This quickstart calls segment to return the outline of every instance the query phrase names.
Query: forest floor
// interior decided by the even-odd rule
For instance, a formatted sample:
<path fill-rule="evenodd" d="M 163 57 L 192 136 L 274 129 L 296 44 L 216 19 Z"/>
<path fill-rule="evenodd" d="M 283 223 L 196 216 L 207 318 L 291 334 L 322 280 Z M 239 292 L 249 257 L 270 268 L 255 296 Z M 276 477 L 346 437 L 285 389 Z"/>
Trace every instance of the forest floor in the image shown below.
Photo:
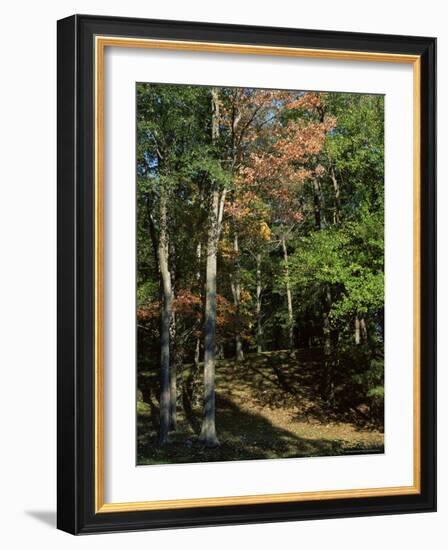
<path fill-rule="evenodd" d="M 220 446 L 212 449 L 202 447 L 198 440 L 200 430 L 202 410 L 200 404 L 185 403 L 178 407 L 178 428 L 170 434 L 170 443 L 160 448 L 157 439 L 158 417 L 159 413 L 157 395 L 158 376 L 155 370 L 139 374 L 139 400 L 137 404 L 138 438 L 138 464 L 157 464 L 282 458 L 377 453 L 384 453 L 384 434 L 378 427 L 371 425 L 361 411 L 351 409 L 343 414 L 331 413 L 319 397 L 319 379 L 316 366 L 302 351 L 294 361 L 286 351 L 248 355 L 243 362 L 238 363 L 232 360 L 217 361 L 216 372 L 216 425 Z M 188 373 L 188 365 L 183 372 Z"/>

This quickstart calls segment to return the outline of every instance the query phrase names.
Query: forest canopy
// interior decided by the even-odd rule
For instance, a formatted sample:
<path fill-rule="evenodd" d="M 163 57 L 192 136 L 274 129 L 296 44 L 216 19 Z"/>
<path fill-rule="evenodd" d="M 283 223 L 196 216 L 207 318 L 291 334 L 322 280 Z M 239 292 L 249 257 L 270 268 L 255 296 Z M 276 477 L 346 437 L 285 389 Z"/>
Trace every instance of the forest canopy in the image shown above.
<path fill-rule="evenodd" d="M 143 463 L 305 456 L 383 449 L 384 355 L 384 97 L 377 95 L 138 83 L 137 88 L 137 228 L 138 462 Z M 323 440 L 313 422 L 361 431 L 360 439 L 344 444 L 329 432 Z"/>

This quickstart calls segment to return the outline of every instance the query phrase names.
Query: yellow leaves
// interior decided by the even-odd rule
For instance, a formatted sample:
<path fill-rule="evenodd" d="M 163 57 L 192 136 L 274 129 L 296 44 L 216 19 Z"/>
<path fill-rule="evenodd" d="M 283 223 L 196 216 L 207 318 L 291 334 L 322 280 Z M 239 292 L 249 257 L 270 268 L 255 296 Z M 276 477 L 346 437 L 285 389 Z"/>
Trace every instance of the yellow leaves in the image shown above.
<path fill-rule="evenodd" d="M 235 254 L 233 242 L 231 241 L 227 238 L 223 237 L 219 245 L 219 251 L 223 258 L 231 259 L 234 258 Z"/>
<path fill-rule="evenodd" d="M 266 241 L 270 241 L 272 233 L 268 225 L 264 220 L 260 224 L 259 231 L 261 238 Z"/>

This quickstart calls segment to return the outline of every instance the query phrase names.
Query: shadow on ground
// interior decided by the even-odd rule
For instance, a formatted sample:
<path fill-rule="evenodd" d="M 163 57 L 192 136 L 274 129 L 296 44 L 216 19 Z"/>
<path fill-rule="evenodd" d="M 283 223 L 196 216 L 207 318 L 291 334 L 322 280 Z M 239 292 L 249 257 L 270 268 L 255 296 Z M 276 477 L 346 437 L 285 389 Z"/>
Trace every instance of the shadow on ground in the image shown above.
<path fill-rule="evenodd" d="M 207 449 L 198 442 L 198 432 L 193 430 L 189 421 L 181 414 L 177 431 L 171 434 L 170 443 L 163 447 L 158 446 L 157 435 L 152 426 L 149 415 L 144 419 L 140 416 L 139 432 L 148 434 L 146 441 L 140 436 L 138 464 L 152 464 L 244 460 L 300 457 L 334 456 L 358 453 L 362 449 L 356 446 L 347 446 L 347 442 L 322 438 L 303 438 L 286 429 L 274 425 L 262 415 L 244 410 L 234 402 L 218 393 L 217 398 L 217 430 L 221 445 L 217 448 Z M 366 452 L 383 452 L 382 447 L 374 446 L 369 449 L 363 444 L 362 450 Z M 195 411 L 195 426 L 200 426 L 200 411 Z"/>
<path fill-rule="evenodd" d="M 345 418 L 336 412 L 331 412 L 321 399 L 319 385 L 321 378 L 319 355 L 302 353 L 293 360 L 288 352 L 278 351 L 251 355 L 240 363 L 230 360 L 219 360 L 216 370 L 216 423 L 220 446 L 213 449 L 204 448 L 198 441 L 202 417 L 200 398 L 194 403 L 187 396 L 189 392 L 183 392 L 184 398 L 178 409 L 178 425 L 176 431 L 170 435 L 170 443 L 163 447 L 159 447 L 157 437 L 159 420 L 158 385 L 158 370 L 144 372 L 139 374 L 138 431 L 138 464 L 155 464 L 326 456 L 368 453 L 379 453 L 384 451 L 382 435 Z M 188 377 L 190 366 L 183 367 L 184 378 Z"/>
<path fill-rule="evenodd" d="M 29 516 L 30 516 L 42 523 L 52 528 L 56 528 L 56 511 L 52 510 L 28 510 L 24 512 Z"/>

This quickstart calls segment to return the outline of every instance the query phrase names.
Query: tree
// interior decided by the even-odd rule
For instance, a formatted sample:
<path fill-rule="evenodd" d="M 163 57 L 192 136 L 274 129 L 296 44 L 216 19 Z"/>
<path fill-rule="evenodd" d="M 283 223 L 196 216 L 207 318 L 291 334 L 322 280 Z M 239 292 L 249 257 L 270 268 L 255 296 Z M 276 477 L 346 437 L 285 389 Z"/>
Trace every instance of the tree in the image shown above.
<path fill-rule="evenodd" d="M 210 191 L 211 197 L 211 203 L 209 211 L 207 245 L 206 272 L 204 341 L 204 414 L 200 439 L 206 446 L 216 446 L 220 444 L 216 434 L 215 417 L 216 410 L 215 399 L 216 321 L 216 288 L 218 244 L 222 226 L 222 220 L 227 190 L 218 179 L 212 178 Z M 220 106 L 218 89 L 213 87 L 211 92 L 212 112 L 212 140 L 215 145 L 219 137 L 219 121 L 220 117 L 219 110 Z"/>
<path fill-rule="evenodd" d="M 152 243 L 160 282 L 161 311 L 160 328 L 160 427 L 159 438 L 161 445 L 167 442 L 169 429 L 176 426 L 176 362 L 172 360 L 172 351 L 174 344 L 172 336 L 175 332 L 173 309 L 173 286 L 176 281 L 173 271 L 174 260 L 171 253 L 180 234 L 172 230 L 179 213 L 175 199 L 192 193 L 191 167 L 204 140 L 201 137 L 205 90 L 194 87 L 186 87 L 139 84 L 137 88 L 138 113 L 137 128 L 138 137 L 137 166 L 139 193 L 139 217 L 146 222 L 150 239 Z M 190 110 L 193 102 L 196 106 L 196 111 Z"/>
<path fill-rule="evenodd" d="M 270 143 L 265 139 L 260 140 L 260 147 L 252 153 L 249 164 L 244 171 L 245 176 L 249 182 L 260 187 L 260 192 L 271 209 L 272 213 L 271 223 L 275 230 L 283 254 L 284 282 L 287 306 L 288 346 L 293 356 L 295 353 L 295 316 L 289 275 L 288 240 L 298 223 L 303 222 L 303 212 L 301 191 L 306 181 L 316 179 L 322 168 L 315 160 L 323 148 L 327 134 L 333 130 L 336 120 L 331 116 L 324 116 L 319 120 L 312 120 L 310 113 L 318 108 L 321 102 L 319 94 L 306 93 L 287 97 L 282 94 L 283 109 L 275 127 L 269 129 Z"/>

